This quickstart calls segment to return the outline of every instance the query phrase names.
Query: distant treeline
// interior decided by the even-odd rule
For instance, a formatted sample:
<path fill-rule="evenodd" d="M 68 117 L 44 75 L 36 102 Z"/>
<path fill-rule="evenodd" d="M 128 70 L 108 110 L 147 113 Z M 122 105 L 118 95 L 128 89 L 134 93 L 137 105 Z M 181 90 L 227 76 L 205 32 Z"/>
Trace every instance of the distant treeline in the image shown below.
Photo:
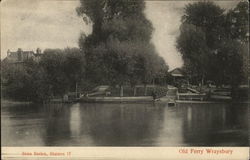
<path fill-rule="evenodd" d="M 163 77 L 167 72 L 167 68 L 164 64 L 164 60 L 160 61 L 163 63 L 156 64 L 155 67 L 159 67 L 164 72 L 156 72 L 152 70 L 152 64 L 143 63 L 146 61 L 146 57 L 135 55 L 129 58 L 118 61 L 116 60 L 112 61 L 112 60 L 107 61 L 108 64 L 105 65 L 101 63 L 103 59 L 99 59 L 99 62 L 96 62 L 97 67 L 92 72 L 94 73 L 87 73 L 86 71 L 88 68 L 84 52 L 82 52 L 77 48 L 67 48 L 65 49 L 46 49 L 39 62 L 34 61 L 32 58 L 20 63 L 14 63 L 7 60 L 2 61 L 1 68 L 2 72 L 1 73 L 2 92 L 3 96 L 19 100 L 36 101 L 43 101 L 52 98 L 60 98 L 65 94 L 71 91 L 75 91 L 76 87 L 78 88 L 78 92 L 85 92 L 90 90 L 99 85 L 107 84 L 112 86 L 129 84 L 129 85 L 133 86 L 137 84 L 145 84 L 152 83 L 153 77 Z M 127 67 L 127 73 L 114 72 L 115 69 L 120 69 L 119 64 L 122 67 Z M 97 73 L 96 70 L 104 72 L 103 74 Z M 113 68 L 107 68 L 114 64 Z M 113 79 L 109 77 L 113 73 Z M 146 69 L 151 68 L 149 71 Z M 126 76 L 126 78 L 122 79 Z"/>
<path fill-rule="evenodd" d="M 80 80 L 84 71 L 84 60 L 83 56 L 77 48 L 68 48 L 63 50 L 57 49 L 48 49 L 44 51 L 44 53 L 39 62 L 34 61 L 33 59 L 29 59 L 23 62 L 19 63 L 8 62 L 8 60 L 1 61 L 2 79 L 2 95 L 8 97 L 20 100 L 39 101 L 45 100 L 53 97 L 54 96 L 62 96 L 65 92 L 70 90 L 75 83 Z"/>

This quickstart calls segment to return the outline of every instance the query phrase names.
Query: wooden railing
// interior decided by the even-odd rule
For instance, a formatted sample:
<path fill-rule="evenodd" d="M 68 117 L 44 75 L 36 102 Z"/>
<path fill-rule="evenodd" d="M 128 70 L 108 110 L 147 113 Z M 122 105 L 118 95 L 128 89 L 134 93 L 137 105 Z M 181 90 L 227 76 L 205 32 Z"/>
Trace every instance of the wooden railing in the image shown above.
<path fill-rule="evenodd" d="M 204 92 L 203 94 L 199 93 L 177 93 L 177 99 L 180 100 L 198 100 L 203 101 L 205 98 L 206 94 Z"/>

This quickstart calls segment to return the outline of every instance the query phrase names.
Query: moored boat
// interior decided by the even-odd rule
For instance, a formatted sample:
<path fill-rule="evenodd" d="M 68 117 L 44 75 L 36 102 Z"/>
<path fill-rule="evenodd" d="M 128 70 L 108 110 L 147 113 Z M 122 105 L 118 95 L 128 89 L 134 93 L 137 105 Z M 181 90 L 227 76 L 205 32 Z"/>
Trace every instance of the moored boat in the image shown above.
<path fill-rule="evenodd" d="M 231 96 L 221 95 L 212 95 L 211 94 L 210 99 L 215 100 L 232 100 L 232 97 Z"/>
<path fill-rule="evenodd" d="M 215 100 L 232 100 L 231 91 L 227 89 L 219 89 L 212 91 L 210 95 L 210 99 Z"/>

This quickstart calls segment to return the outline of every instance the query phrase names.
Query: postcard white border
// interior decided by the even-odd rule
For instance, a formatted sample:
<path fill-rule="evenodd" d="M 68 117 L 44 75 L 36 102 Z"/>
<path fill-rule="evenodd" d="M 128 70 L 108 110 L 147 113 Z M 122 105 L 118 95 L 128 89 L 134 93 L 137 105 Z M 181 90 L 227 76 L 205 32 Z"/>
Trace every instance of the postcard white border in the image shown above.
<path fill-rule="evenodd" d="M 89 159 L 112 160 L 135 160 L 139 159 L 152 160 L 210 160 L 249 160 L 249 147 L 2 147 L 2 159 L 4 160 L 15 159 L 26 160 L 35 159 L 60 159 L 85 160 Z M 232 153 L 225 153 L 221 152 L 217 154 L 213 153 L 207 154 L 206 149 L 232 151 Z M 203 150 L 203 154 L 199 153 L 191 153 L 191 150 Z M 180 153 L 185 150 L 189 153 Z M 49 155 L 52 151 L 55 155 Z M 32 155 L 23 155 L 25 154 L 32 153 Z M 41 155 L 45 153 L 48 155 Z M 36 155 L 33 154 L 36 152 Z M 64 153 L 64 155 L 61 154 Z"/>

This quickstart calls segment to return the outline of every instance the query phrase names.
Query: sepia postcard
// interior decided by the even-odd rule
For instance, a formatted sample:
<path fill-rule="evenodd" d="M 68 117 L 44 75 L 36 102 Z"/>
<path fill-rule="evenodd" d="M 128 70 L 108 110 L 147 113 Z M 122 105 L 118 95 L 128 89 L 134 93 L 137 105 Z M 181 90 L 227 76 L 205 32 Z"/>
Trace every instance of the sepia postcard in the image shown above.
<path fill-rule="evenodd" d="M 1 0 L 1 7 L 1 143 L 1 160 L 38 160 L 43 159 L 88 160 L 92 159 L 105 160 L 218 160 L 249 160 L 249 112 L 249 4 L 248 0 L 101 0 Z"/>

